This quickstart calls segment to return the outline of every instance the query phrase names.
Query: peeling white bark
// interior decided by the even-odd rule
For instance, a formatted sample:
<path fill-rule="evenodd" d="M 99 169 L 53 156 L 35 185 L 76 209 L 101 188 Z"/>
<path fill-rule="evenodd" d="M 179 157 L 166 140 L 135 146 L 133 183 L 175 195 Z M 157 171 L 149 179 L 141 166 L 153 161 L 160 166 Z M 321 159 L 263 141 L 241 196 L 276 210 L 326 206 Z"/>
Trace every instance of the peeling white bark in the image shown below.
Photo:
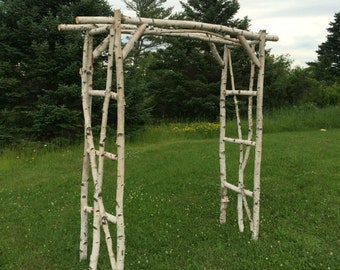
<path fill-rule="evenodd" d="M 224 61 L 219 54 L 218 50 L 217 49 L 215 44 L 211 42 L 209 42 L 209 45 L 211 49 L 211 51 L 216 60 L 220 66 L 220 67 L 224 68 Z"/>
<path fill-rule="evenodd" d="M 237 37 L 250 58 L 257 67 L 260 68 L 260 63 L 253 50 L 249 44 L 244 36 L 241 35 Z"/>
<path fill-rule="evenodd" d="M 232 184 L 228 182 L 224 181 L 222 184 L 223 186 L 228 188 L 238 193 L 242 193 L 242 192 L 247 196 L 252 197 L 254 196 L 252 191 L 251 191 L 244 189 L 243 190 L 239 187 Z"/>
<path fill-rule="evenodd" d="M 243 172 L 241 168 L 243 161 L 243 150 L 244 152 L 242 141 L 243 141 L 242 136 L 241 120 L 240 116 L 240 112 L 238 104 L 238 100 L 236 95 L 233 96 L 236 117 L 237 125 L 238 141 L 242 143 L 239 144 L 239 165 L 238 182 L 238 186 L 241 191 L 244 189 L 244 179 Z M 242 192 L 238 194 L 237 208 L 238 216 L 238 221 L 239 231 L 242 232 L 244 231 L 243 214 L 243 196 Z M 229 50 L 229 67 L 230 75 L 231 79 L 232 91 L 236 91 L 235 88 L 234 75 L 232 65 L 231 53 Z M 236 139 L 233 141 L 236 142 Z"/>
<path fill-rule="evenodd" d="M 107 36 L 95 49 L 93 52 L 93 61 L 99 57 L 107 48 L 109 43 L 109 36 Z"/>
<path fill-rule="evenodd" d="M 107 70 L 106 87 L 105 94 L 102 111 L 102 120 L 101 125 L 99 145 L 98 164 L 98 176 L 97 185 L 95 185 L 95 194 L 94 196 L 98 201 L 100 211 L 101 221 L 101 225 L 104 232 L 111 265 L 112 269 L 116 269 L 116 262 L 112 247 L 112 240 L 107 221 L 107 218 L 102 197 L 102 189 L 104 169 L 105 153 L 105 145 L 107 129 L 108 113 L 109 103 L 111 99 L 112 87 L 113 64 L 114 44 L 114 31 L 111 27 L 109 37 L 109 45 L 107 66 Z"/>
<path fill-rule="evenodd" d="M 257 92 L 256 91 L 240 90 L 226 90 L 225 93 L 227 96 L 231 95 L 252 96 L 256 96 L 257 94 Z"/>
<path fill-rule="evenodd" d="M 123 54 L 121 46 L 121 14 L 120 10 L 115 10 L 114 14 L 115 22 L 114 20 L 115 36 L 115 59 L 116 67 L 117 89 L 117 153 L 118 157 L 117 172 L 116 206 L 117 228 L 117 270 L 121 270 L 124 269 L 125 247 L 125 230 L 123 212 L 124 179 L 125 177 L 125 109 L 124 81 L 123 60 Z"/>
<path fill-rule="evenodd" d="M 89 154 L 87 151 L 88 145 L 86 139 L 85 139 L 84 143 L 83 166 L 82 171 L 81 194 L 80 202 L 81 206 L 80 214 L 81 214 L 80 244 L 79 251 L 80 260 L 87 260 L 88 224 L 88 217 L 87 212 L 82 209 L 87 206 L 88 202 L 88 191 L 89 173 L 90 159 Z M 87 33 L 84 40 L 83 57 L 83 65 L 80 71 L 82 82 L 82 94 L 83 106 L 87 106 L 82 109 L 91 112 L 91 98 L 88 94 L 91 88 L 92 80 L 92 61 L 90 61 L 90 57 L 92 50 L 92 39 Z M 91 127 L 91 120 L 87 118 L 87 124 Z M 85 124 L 84 133 L 84 139 L 86 136 L 86 126 Z"/>
<path fill-rule="evenodd" d="M 227 192 L 227 187 L 223 184 L 227 182 L 226 167 L 226 160 L 225 147 L 224 140 L 226 132 L 226 110 L 225 90 L 227 86 L 228 62 L 228 49 L 226 45 L 224 46 L 223 61 L 223 68 L 221 72 L 220 96 L 220 124 L 219 147 L 219 152 L 220 174 L 220 223 L 226 223 L 226 210 L 228 201 Z"/>
<path fill-rule="evenodd" d="M 84 119 L 85 138 L 84 147 L 83 178 L 90 166 L 91 168 L 92 176 L 95 187 L 97 183 L 97 169 L 91 124 L 91 96 L 88 94 L 92 87 L 92 75 L 93 71 L 92 62 L 92 53 L 93 45 L 92 37 L 87 32 L 85 36 L 83 54 L 83 68 L 81 69 L 82 87 L 82 103 Z M 93 237 L 92 250 L 90 258 L 90 269 L 96 269 L 99 255 L 100 241 L 100 217 L 98 200 L 95 199 L 93 209 L 94 209 L 93 222 Z M 87 258 L 87 244 L 87 239 L 82 238 L 85 234 L 85 226 L 87 232 L 87 215 L 85 216 L 86 211 L 83 210 L 87 207 L 87 200 L 85 206 L 85 200 L 81 202 L 81 213 L 84 213 L 81 217 L 81 235 L 80 244 L 83 248 L 80 248 L 80 260 Z M 87 187 L 82 190 L 82 196 L 87 196 Z"/>
<path fill-rule="evenodd" d="M 135 32 L 128 42 L 125 46 L 122 52 L 123 58 L 123 60 L 127 57 L 128 53 L 132 50 L 135 44 L 140 38 L 143 34 L 147 26 L 147 24 L 142 24 Z"/>
<path fill-rule="evenodd" d="M 159 19 L 155 19 L 138 17 L 134 17 L 122 16 L 122 23 L 127 24 L 132 24 L 136 25 L 145 24 L 151 25 L 159 27 L 170 27 L 188 29 L 202 30 L 214 32 L 219 32 L 236 36 L 242 35 L 248 39 L 259 40 L 260 36 L 258 33 L 239 29 L 226 26 L 206 23 L 189 21 L 177 20 Z M 91 17 L 81 16 L 76 18 L 76 24 L 110 24 L 114 23 L 114 17 Z M 278 41 L 278 37 L 273 35 L 267 35 L 264 39 L 271 41 Z"/>
<path fill-rule="evenodd" d="M 257 87 L 257 106 L 256 113 L 257 117 L 256 122 L 256 143 L 255 154 L 254 177 L 254 191 L 253 214 L 253 231 L 252 238 L 257 241 L 259 233 L 260 213 L 260 177 L 261 169 L 262 147 L 263 119 L 263 114 L 262 110 L 263 104 L 263 93 L 264 79 L 265 57 L 265 31 L 261 31 L 260 34 L 259 52 L 260 68 L 258 72 Z"/>

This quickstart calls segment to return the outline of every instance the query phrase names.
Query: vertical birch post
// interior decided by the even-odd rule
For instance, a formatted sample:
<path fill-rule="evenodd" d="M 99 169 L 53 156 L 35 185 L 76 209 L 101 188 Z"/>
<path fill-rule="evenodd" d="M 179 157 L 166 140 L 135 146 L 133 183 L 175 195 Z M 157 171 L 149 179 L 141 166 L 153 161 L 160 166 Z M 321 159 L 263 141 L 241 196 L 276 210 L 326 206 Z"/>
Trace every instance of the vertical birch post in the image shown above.
<path fill-rule="evenodd" d="M 117 148 L 117 178 L 116 201 L 117 233 L 117 270 L 121 270 L 124 268 L 125 246 L 125 233 L 123 213 L 124 174 L 125 168 L 125 133 L 124 129 L 125 121 L 125 107 L 124 84 L 123 61 L 123 57 L 121 45 L 121 14 L 120 10 L 115 10 L 114 15 L 115 43 L 116 80 L 117 94 L 117 142 L 116 140 Z"/>
<path fill-rule="evenodd" d="M 247 140 L 250 141 L 252 140 L 253 136 L 253 96 L 250 95 L 248 98 L 248 135 Z M 253 219 L 247 201 L 246 196 L 244 192 L 244 189 L 242 189 L 242 194 L 244 206 L 250 223 L 250 230 L 253 231 Z M 254 83 L 255 69 L 255 65 L 254 61 L 250 60 L 251 65 L 250 70 L 249 92 L 253 91 Z M 251 145 L 247 145 L 241 169 L 243 173 L 243 174 L 249 158 L 251 147 Z M 255 55 L 254 46 L 252 46 L 252 51 Z"/>
<path fill-rule="evenodd" d="M 82 77 L 82 103 L 84 119 L 85 138 L 84 147 L 83 176 L 81 195 L 81 228 L 80 251 L 80 259 L 83 259 L 87 257 L 87 227 L 87 215 L 84 213 L 87 206 L 83 204 L 87 203 L 87 183 L 89 166 L 90 164 L 91 168 L 94 185 L 97 186 L 98 177 L 93 138 L 91 123 L 91 99 L 89 92 L 92 88 L 92 75 L 93 71 L 92 64 L 92 59 L 93 39 L 87 30 L 85 37 L 83 55 L 83 67 L 81 71 Z M 96 269 L 99 255 L 100 241 L 100 213 L 98 201 L 95 199 L 93 209 L 94 214 L 93 221 L 93 242 L 90 260 L 90 269 Z"/>
<path fill-rule="evenodd" d="M 226 211 L 228 200 L 227 193 L 227 189 L 224 183 L 226 182 L 226 166 L 225 145 L 224 141 L 226 126 L 226 102 L 225 91 L 227 88 L 228 61 L 228 49 L 226 45 L 224 45 L 223 62 L 223 67 L 221 73 L 220 96 L 220 127 L 219 150 L 220 174 L 220 223 L 226 223 Z"/>
<path fill-rule="evenodd" d="M 95 198 L 98 202 L 101 216 L 101 223 L 104 232 L 111 265 L 112 269 L 116 269 L 116 264 L 114 254 L 112 248 L 112 240 L 109 229 L 108 225 L 107 216 L 104 206 L 102 198 L 102 188 L 104 169 L 104 160 L 105 146 L 107 126 L 109 104 L 111 97 L 112 82 L 113 66 L 114 38 L 114 31 L 111 26 L 109 36 L 109 45 L 107 67 L 107 73 L 105 95 L 102 111 L 102 118 L 100 136 L 99 144 L 98 167 L 98 175 L 97 186 L 95 186 Z"/>
<path fill-rule="evenodd" d="M 257 89 L 257 105 L 256 112 L 257 116 L 256 121 L 256 139 L 254 173 L 254 186 L 253 191 L 254 195 L 253 210 L 253 228 L 252 239 L 257 241 L 259 233 L 260 213 L 260 179 L 261 167 L 262 145 L 263 123 L 263 114 L 262 110 L 263 104 L 263 90 L 264 80 L 265 58 L 265 43 L 266 33 L 263 29 L 260 33 L 259 54 L 260 67 L 258 72 Z"/>
<path fill-rule="evenodd" d="M 88 189 L 89 175 L 90 159 L 88 151 L 88 145 L 86 137 L 86 126 L 91 124 L 91 116 L 87 121 L 87 125 L 84 125 L 84 147 L 83 162 L 82 173 L 80 206 L 81 224 L 80 237 L 79 256 L 81 261 L 87 259 L 88 227 L 88 216 L 87 212 L 85 208 L 88 204 Z M 83 65 L 81 71 L 80 69 L 82 84 L 82 93 L 83 105 L 85 106 L 84 110 L 87 114 L 91 115 L 91 96 L 89 95 L 92 85 L 92 49 L 93 43 L 92 38 L 87 32 L 84 39 L 83 55 L 83 59 L 82 61 Z"/>
<path fill-rule="evenodd" d="M 238 198 L 237 203 L 238 221 L 239 231 L 242 232 L 244 231 L 243 214 L 243 196 L 242 192 L 239 192 L 237 196 Z M 243 145 L 244 144 L 240 143 L 239 148 L 239 160 L 238 181 L 238 186 L 241 191 L 243 190 L 244 183 L 243 182 L 243 172 L 242 168 L 243 160 Z M 242 142 L 242 134 L 241 123 L 240 112 L 238 104 L 238 100 L 236 95 L 233 95 L 234 104 L 237 124 L 238 139 Z M 228 49 L 229 69 L 231 81 L 231 87 L 232 91 L 236 91 L 232 62 L 231 53 Z"/>

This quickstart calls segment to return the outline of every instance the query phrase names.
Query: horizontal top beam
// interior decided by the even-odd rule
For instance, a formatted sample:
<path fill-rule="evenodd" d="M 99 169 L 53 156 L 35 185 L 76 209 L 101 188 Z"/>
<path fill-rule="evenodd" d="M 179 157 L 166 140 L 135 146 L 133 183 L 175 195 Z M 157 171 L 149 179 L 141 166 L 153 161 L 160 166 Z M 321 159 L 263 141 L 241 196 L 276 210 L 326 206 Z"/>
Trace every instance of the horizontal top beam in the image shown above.
<path fill-rule="evenodd" d="M 182 37 L 200 40 L 209 42 L 225 44 L 232 47 L 241 45 L 238 39 L 228 37 L 228 36 L 219 35 L 215 33 L 206 31 L 199 30 L 193 31 L 189 29 L 174 29 L 154 28 L 144 30 L 143 35 L 166 36 L 171 36 Z M 110 27 L 112 27 L 112 24 L 58 24 L 58 31 L 84 31 L 89 30 L 89 35 L 94 35 L 103 33 L 108 32 Z M 132 25 L 136 28 L 131 27 L 131 24 L 122 24 L 122 33 L 132 35 L 136 32 L 138 26 Z M 255 40 L 256 41 L 248 41 L 249 44 L 255 44 L 259 42 Z"/>
<path fill-rule="evenodd" d="M 254 40 L 259 40 L 261 35 L 258 33 L 226 26 L 199 22 L 180 20 L 156 19 L 151 18 L 135 17 L 122 16 L 122 24 L 131 24 L 136 25 L 147 24 L 150 26 L 185 29 L 200 30 L 215 32 L 215 33 L 228 34 L 232 36 L 243 36 L 247 39 Z M 76 24 L 114 24 L 114 17 L 99 17 L 97 16 L 93 17 L 81 16 L 76 18 Z M 266 35 L 266 40 L 271 41 L 278 41 L 278 36 L 272 35 Z"/>

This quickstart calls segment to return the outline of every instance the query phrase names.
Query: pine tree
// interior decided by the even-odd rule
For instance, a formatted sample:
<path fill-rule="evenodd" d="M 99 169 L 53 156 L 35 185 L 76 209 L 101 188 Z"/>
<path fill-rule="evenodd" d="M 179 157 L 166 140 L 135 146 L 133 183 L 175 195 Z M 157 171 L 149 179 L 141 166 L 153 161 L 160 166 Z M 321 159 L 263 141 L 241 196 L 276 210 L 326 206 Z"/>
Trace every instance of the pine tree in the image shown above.
<path fill-rule="evenodd" d="M 188 0 L 187 3 L 181 1 L 185 13 L 189 19 L 196 21 L 225 25 L 232 27 L 237 27 L 243 29 L 248 27 L 248 19 L 242 20 L 236 19 L 235 16 L 240 7 L 240 6 L 237 0 L 205 0 L 207 1 L 199 0 Z"/>
<path fill-rule="evenodd" d="M 65 0 L 39 1 L 5 0 L 0 2 L 0 99 L 1 103 L 0 112 L 0 140 L 15 140 L 21 137 L 28 138 L 44 139 L 63 136 L 74 136 L 80 128 L 82 123 L 81 108 L 79 100 L 79 67 L 81 66 L 82 38 L 78 33 L 59 33 L 56 26 L 60 23 L 73 23 L 76 15 L 95 15 L 108 16 L 112 14 L 109 6 L 106 1 L 83 0 L 71 1 Z"/>
<path fill-rule="evenodd" d="M 314 70 L 316 79 L 320 81 L 325 81 L 331 83 L 337 82 L 340 83 L 340 11 L 334 15 L 334 21 L 330 23 L 330 27 L 326 29 L 328 30 L 327 40 L 320 45 L 317 51 L 318 57 L 316 62 L 308 63 Z"/>
<path fill-rule="evenodd" d="M 171 7 L 165 8 L 164 5 L 166 2 L 166 0 L 125 0 L 123 1 L 129 9 L 135 12 L 138 17 L 155 18 L 166 18 L 170 16 L 173 8 Z"/>
<path fill-rule="evenodd" d="M 123 0 L 127 7 L 129 9 L 135 12 L 137 17 L 153 18 L 164 19 L 169 17 L 172 13 L 173 7 L 164 8 L 164 4 L 166 3 L 166 0 Z M 132 65 L 137 66 L 139 58 L 148 50 L 154 49 L 162 44 L 162 39 L 155 37 L 150 37 L 142 36 L 135 44 L 134 49 L 132 53 L 133 57 L 132 58 Z"/>
<path fill-rule="evenodd" d="M 174 118 L 179 117 L 183 119 L 189 119 L 196 120 L 200 119 L 211 120 L 216 120 L 219 109 L 219 95 L 220 69 L 210 51 L 209 45 L 203 42 L 180 38 L 166 38 L 167 43 L 167 47 L 154 54 L 154 61 L 150 67 L 148 76 L 150 85 L 149 94 L 154 116 L 169 118 Z M 178 18 L 194 21 L 199 21 L 241 28 L 246 29 L 249 24 L 248 18 L 240 19 L 235 19 L 239 6 L 238 1 L 212 0 L 207 1 L 199 0 L 189 0 L 187 3 L 181 2 L 184 9 L 183 14 L 178 14 Z M 243 61 L 240 67 L 246 66 L 247 72 L 238 73 L 243 75 L 249 73 L 249 60 L 243 50 L 239 58 Z M 249 81 L 248 77 L 244 80 L 239 77 L 235 78 L 240 81 Z"/>

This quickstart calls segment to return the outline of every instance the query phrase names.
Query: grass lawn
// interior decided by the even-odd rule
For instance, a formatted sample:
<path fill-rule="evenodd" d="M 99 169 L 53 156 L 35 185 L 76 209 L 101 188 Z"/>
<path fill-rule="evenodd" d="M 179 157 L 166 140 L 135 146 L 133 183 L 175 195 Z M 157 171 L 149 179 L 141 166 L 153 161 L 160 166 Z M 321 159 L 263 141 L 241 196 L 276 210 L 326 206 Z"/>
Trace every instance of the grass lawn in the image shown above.
<path fill-rule="evenodd" d="M 206 138 L 179 135 L 172 126 L 172 132 L 166 136 L 160 133 L 149 141 L 147 136 L 139 142 L 130 142 L 127 147 L 125 201 L 126 245 L 127 244 L 125 269 L 312 269 L 339 269 L 340 261 L 339 209 L 340 201 L 340 129 L 328 129 L 323 133 L 318 128 L 311 131 L 264 133 L 261 187 L 261 220 L 259 241 L 252 241 L 248 226 L 243 234 L 238 232 L 236 217 L 236 193 L 229 192 L 231 200 L 227 208 L 227 224 L 219 225 L 219 180 L 218 139 L 213 135 Z M 79 199 L 82 162 L 82 145 L 52 151 L 48 145 L 30 149 L 6 150 L 0 157 L 0 269 L 87 269 L 88 262 L 78 263 L 79 217 Z M 115 173 L 114 165 L 107 161 L 106 178 L 104 188 L 105 205 L 109 212 L 113 209 Z M 105 244 L 102 243 L 99 269 L 109 269 L 108 257 Z M 237 163 L 238 151 L 232 151 L 227 158 Z"/>

